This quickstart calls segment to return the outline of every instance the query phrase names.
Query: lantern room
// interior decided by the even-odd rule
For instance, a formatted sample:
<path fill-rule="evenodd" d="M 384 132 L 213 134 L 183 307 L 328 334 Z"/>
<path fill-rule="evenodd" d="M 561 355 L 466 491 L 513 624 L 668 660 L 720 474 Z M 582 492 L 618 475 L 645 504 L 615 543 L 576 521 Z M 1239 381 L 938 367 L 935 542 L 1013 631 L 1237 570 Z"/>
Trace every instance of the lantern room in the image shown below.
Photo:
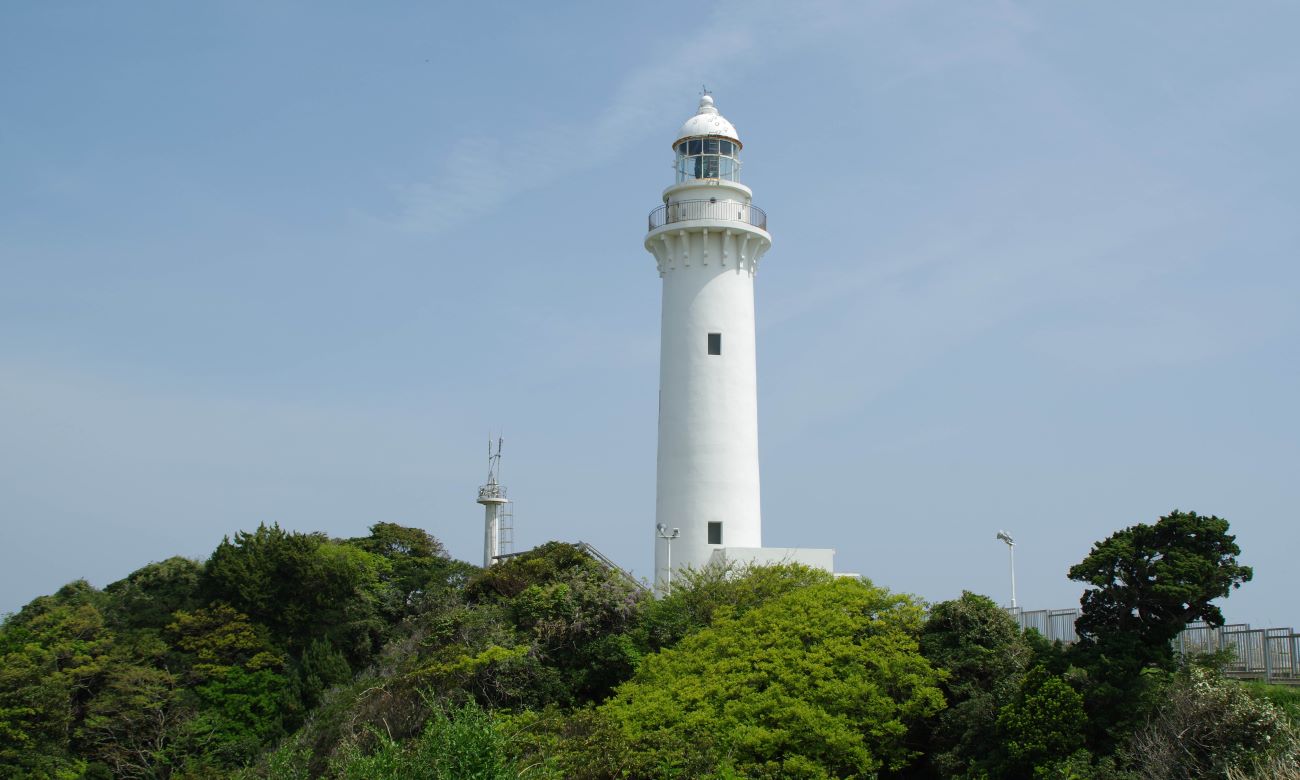
<path fill-rule="evenodd" d="M 676 179 L 678 183 L 701 179 L 738 181 L 741 167 L 739 156 L 742 146 L 734 126 L 718 113 L 711 95 L 705 94 L 701 99 L 697 113 L 682 126 L 674 143 Z"/>

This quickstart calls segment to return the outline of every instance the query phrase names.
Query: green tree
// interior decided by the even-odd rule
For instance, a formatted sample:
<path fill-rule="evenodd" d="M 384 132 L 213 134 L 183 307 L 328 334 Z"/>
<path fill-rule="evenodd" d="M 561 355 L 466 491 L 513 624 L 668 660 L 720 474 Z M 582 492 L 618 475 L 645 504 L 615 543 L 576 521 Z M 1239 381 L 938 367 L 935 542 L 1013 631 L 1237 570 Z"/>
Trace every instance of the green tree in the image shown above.
<path fill-rule="evenodd" d="M 755 778 L 804 778 L 865 777 L 882 770 L 898 770 L 916 757 L 905 743 L 909 724 L 938 712 L 944 703 L 937 685 L 941 676 L 919 653 L 917 641 L 924 611 L 915 601 L 858 580 L 843 579 L 802 587 L 736 618 L 723 618 L 662 653 L 647 657 L 633 678 L 599 709 L 600 716 L 615 727 L 625 748 L 596 755 L 570 756 L 566 768 L 572 777 L 698 777 L 720 772 Z"/>
<path fill-rule="evenodd" d="M 192 612 L 178 611 L 169 629 L 178 647 L 187 653 L 190 662 L 186 676 L 186 704 L 197 713 L 188 723 L 183 749 L 193 764 L 230 768 L 245 764 L 271 742 L 284 734 L 287 725 L 294 722 L 301 713 L 289 679 L 283 672 L 285 658 L 272 644 L 266 631 L 227 604 L 219 604 Z"/>
<path fill-rule="evenodd" d="M 448 671 L 460 676 L 483 704 L 516 708 L 557 703 L 565 705 L 602 700 L 620 682 L 630 677 L 642 655 L 634 634 L 649 597 L 645 590 L 574 545 L 552 542 L 478 573 L 466 589 L 479 614 L 498 607 L 511 630 L 508 640 L 458 654 L 429 668 L 447 679 Z"/>
<path fill-rule="evenodd" d="M 1176 510 L 1153 525 L 1139 524 L 1122 530 L 1095 544 L 1087 557 L 1069 570 L 1069 578 L 1090 586 L 1081 599 L 1082 613 L 1075 626 L 1085 643 L 1098 643 L 1117 636 L 1135 637 L 1143 661 L 1160 662 L 1167 666 L 1173 659 L 1170 643 L 1189 622 L 1200 620 L 1215 628 L 1225 622 L 1219 607 L 1211 603 L 1252 578 L 1252 568 L 1236 563 L 1240 550 L 1224 519 Z"/>
<path fill-rule="evenodd" d="M 392 567 L 385 558 L 348 544 L 332 542 L 323 535 L 288 532 L 277 526 L 261 526 L 254 532 L 240 532 L 222 541 L 204 566 L 203 585 L 208 601 L 223 601 L 271 630 L 273 636 L 292 654 L 298 657 L 315 638 L 326 639 L 343 652 L 354 669 L 365 665 L 376 648 L 385 628 L 378 609 L 381 578 Z"/>
<path fill-rule="evenodd" d="M 317 639 L 312 641 L 304 652 L 297 669 L 297 677 L 299 684 L 299 697 L 302 701 L 304 708 L 310 709 L 318 704 L 323 693 L 332 686 L 348 681 L 353 675 L 345 657 L 329 642 Z"/>
<path fill-rule="evenodd" d="M 539 586 L 566 581 L 583 572 L 599 575 L 608 574 L 603 565 L 576 545 L 552 541 L 486 569 L 481 570 L 466 584 L 466 595 L 471 602 L 482 602 L 513 598 L 530 586 Z"/>
<path fill-rule="evenodd" d="M 127 629 L 162 629 L 172 622 L 172 614 L 178 610 L 191 610 L 199 607 L 199 584 L 202 568 L 198 562 L 177 556 L 159 562 L 151 563 L 133 572 L 125 578 L 107 586 L 103 591 L 109 599 L 108 614 L 115 624 Z"/>
<path fill-rule="evenodd" d="M 655 651 L 672 646 L 688 635 L 712 624 L 716 617 L 739 617 L 749 610 L 762 605 L 804 586 L 831 581 L 830 573 L 798 564 L 784 564 L 765 566 L 753 566 L 730 563 L 724 566 L 710 565 L 698 570 L 687 568 L 675 574 L 671 593 L 648 604 L 642 619 L 639 639 L 647 651 Z"/>
<path fill-rule="evenodd" d="M 963 591 L 961 598 L 932 605 L 920 639 L 921 653 L 937 668 L 948 673 L 942 687 L 949 705 L 929 726 L 926 752 L 928 763 L 943 777 L 978 777 L 987 772 L 997 759 L 998 738 L 996 724 L 999 710 L 1014 699 L 1032 651 L 1016 622 L 1004 609 L 985 596 Z"/>
<path fill-rule="evenodd" d="M 1127 737 L 1146 716 L 1164 678 L 1143 671 L 1174 669 L 1172 641 L 1188 622 L 1202 620 L 1214 627 L 1224 623 L 1221 611 L 1213 602 L 1252 578 L 1252 570 L 1236 561 L 1240 551 L 1225 519 L 1175 510 L 1153 525 L 1139 524 L 1122 530 L 1095 544 L 1087 557 L 1069 570 L 1070 578 L 1090 586 L 1081 599 L 1081 617 L 1075 622 L 1081 640 L 1070 652 L 1071 660 L 1088 673 L 1087 704 L 1093 729 L 1090 738 L 1094 751 L 1109 752 Z"/>
<path fill-rule="evenodd" d="M 0 776 L 19 778 L 74 777 L 83 769 L 83 726 L 86 710 L 109 670 L 114 637 L 102 614 L 103 594 L 82 580 L 65 585 L 58 593 L 34 600 L 0 626 L 0 738 Z"/>
<path fill-rule="evenodd" d="M 1050 774 L 1054 763 L 1071 756 L 1084 747 L 1086 718 L 1082 696 L 1060 677 L 1050 674 L 1044 667 L 1036 667 L 1025 676 L 1016 698 L 1000 711 L 996 721 L 1006 759 L 998 777 L 1025 778 Z"/>
<path fill-rule="evenodd" d="M 113 665 L 107 675 L 104 687 L 88 705 L 84 728 L 87 755 L 110 769 L 115 778 L 149 778 L 166 776 L 166 771 L 173 758 L 172 749 L 192 711 L 182 703 L 182 694 L 175 675 L 165 670 L 125 661 Z"/>
<path fill-rule="evenodd" d="M 436 607 L 441 602 L 455 599 L 477 569 L 469 564 L 450 559 L 442 543 L 424 530 L 391 523 L 377 523 L 371 527 L 369 536 L 347 540 L 347 544 L 384 559 L 389 565 L 388 569 L 379 571 L 383 587 L 380 591 L 378 605 L 386 620 L 391 624 Z"/>

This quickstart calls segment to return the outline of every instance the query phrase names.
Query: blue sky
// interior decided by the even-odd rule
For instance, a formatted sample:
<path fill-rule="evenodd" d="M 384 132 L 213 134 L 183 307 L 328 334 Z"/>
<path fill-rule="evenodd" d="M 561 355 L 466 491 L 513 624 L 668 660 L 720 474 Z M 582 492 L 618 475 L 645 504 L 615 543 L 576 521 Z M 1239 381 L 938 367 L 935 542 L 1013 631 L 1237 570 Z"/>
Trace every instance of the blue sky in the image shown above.
<path fill-rule="evenodd" d="M 264 522 L 352 537 L 379 520 L 425 527 L 468 561 L 480 556 L 485 437 L 502 429 L 520 547 L 554 539 L 587 541 L 644 577 L 652 564 L 659 281 L 642 243 L 645 217 L 671 179 L 671 140 L 706 84 L 746 142 L 745 180 L 769 215 L 774 244 L 756 281 L 765 544 L 838 548 L 838 567 L 934 600 L 973 590 L 1007 600 L 1006 550 L 993 537 L 1000 527 L 1016 535 L 1019 599 L 1025 608 L 1072 607 L 1080 593 L 1064 572 L 1111 531 L 1180 508 L 1228 517 L 1256 577 L 1224 605 L 1229 620 L 1296 625 L 1293 566 L 1300 539 L 1300 218 L 1300 57 L 1293 42 L 1300 11 L 1290 3 L 722 3 L 696 7 L 657 4 L 27 3 L 0 9 L 0 574 L 0 613 L 81 576 L 100 586 L 172 553 L 203 558 L 226 534 Z"/>

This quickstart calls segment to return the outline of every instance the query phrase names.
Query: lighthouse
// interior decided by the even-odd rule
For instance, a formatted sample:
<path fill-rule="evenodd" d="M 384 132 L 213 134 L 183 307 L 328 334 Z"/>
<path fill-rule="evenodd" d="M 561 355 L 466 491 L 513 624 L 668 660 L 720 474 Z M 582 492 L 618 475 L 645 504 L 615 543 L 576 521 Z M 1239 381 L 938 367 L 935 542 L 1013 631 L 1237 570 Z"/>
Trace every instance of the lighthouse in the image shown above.
<path fill-rule="evenodd" d="M 735 126 L 720 114 L 711 95 L 703 95 L 696 113 L 681 126 L 673 142 L 674 182 L 662 192 L 662 204 L 651 212 L 644 247 L 653 255 L 662 284 L 661 344 L 655 537 L 655 588 L 661 593 L 671 590 L 673 572 L 688 566 L 697 570 L 709 565 L 799 563 L 833 573 L 835 550 L 827 548 L 767 548 L 762 546 L 757 409 L 754 279 L 761 259 L 771 246 L 766 214 L 752 203 L 752 191 L 741 182 L 741 140 Z"/>
<path fill-rule="evenodd" d="M 671 571 L 687 566 L 702 568 L 720 549 L 762 547 L 757 410 L 754 280 L 760 260 L 772 245 L 765 213 L 752 204 L 752 190 L 741 182 L 743 144 L 734 125 L 720 114 L 710 94 L 702 96 L 697 112 L 682 125 L 673 142 L 675 181 L 662 192 L 662 204 L 651 212 L 644 246 L 654 256 L 662 285 L 661 353 L 657 469 L 655 583 L 661 591 L 671 579 Z"/>

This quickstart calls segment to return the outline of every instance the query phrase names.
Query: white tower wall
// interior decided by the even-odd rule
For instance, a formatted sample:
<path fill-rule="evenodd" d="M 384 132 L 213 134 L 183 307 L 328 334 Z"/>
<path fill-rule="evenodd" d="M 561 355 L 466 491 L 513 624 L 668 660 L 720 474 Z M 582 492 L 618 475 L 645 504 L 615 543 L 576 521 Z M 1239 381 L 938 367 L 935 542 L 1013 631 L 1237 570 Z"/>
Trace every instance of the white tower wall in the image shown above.
<path fill-rule="evenodd" d="M 664 207 L 652 221 L 644 246 L 653 253 L 663 282 L 656 523 L 667 530 L 680 529 L 675 540 L 656 539 L 655 580 L 661 591 L 671 579 L 668 565 L 670 543 L 672 569 L 705 567 L 715 551 L 726 547 L 761 548 L 761 527 L 753 280 L 758 263 L 772 243 L 760 211 L 751 208 L 751 191 L 739 182 L 716 179 L 689 179 L 664 191 Z M 707 97 L 694 121 L 718 116 Z M 721 538 L 711 545 L 709 540 L 709 523 L 720 523 Z M 720 335 L 720 354 L 709 354 L 709 334 Z M 735 139 L 733 127 L 721 120 L 729 132 L 718 137 Z"/>
<path fill-rule="evenodd" d="M 496 563 L 496 559 L 500 552 L 500 534 L 501 526 L 500 517 L 507 500 L 502 497 L 489 496 L 481 498 L 477 501 L 485 507 L 484 542 L 484 550 L 483 567 L 487 568 Z"/>

